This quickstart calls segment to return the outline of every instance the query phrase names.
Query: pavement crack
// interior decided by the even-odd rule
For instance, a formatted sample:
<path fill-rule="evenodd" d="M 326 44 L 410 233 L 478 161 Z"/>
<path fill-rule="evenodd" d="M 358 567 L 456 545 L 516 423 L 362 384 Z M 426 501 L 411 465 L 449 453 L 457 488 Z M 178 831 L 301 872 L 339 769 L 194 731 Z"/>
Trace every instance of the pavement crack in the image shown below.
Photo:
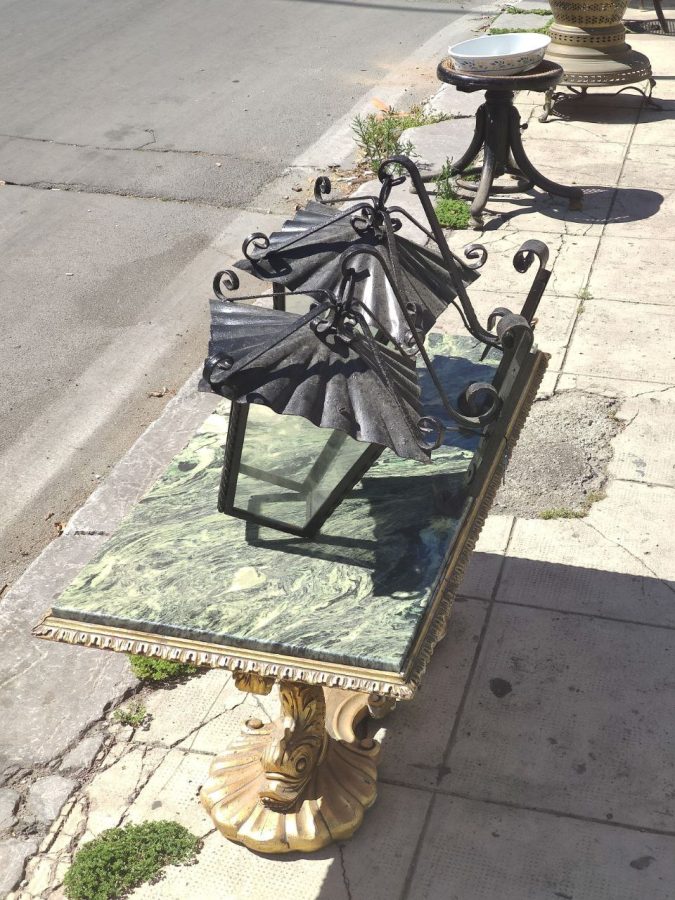
<path fill-rule="evenodd" d="M 260 165 L 264 164 L 264 160 L 231 154 L 213 153 L 205 150 L 195 149 L 162 148 L 153 146 L 157 141 L 154 129 L 146 128 L 145 132 L 152 135 L 152 139 L 136 147 L 120 147 L 83 144 L 44 138 L 33 137 L 4 133 L 0 133 L 0 138 L 4 138 L 78 149 L 117 153 L 132 153 L 137 152 L 173 154 L 177 155 L 198 156 L 216 159 L 224 162 L 230 160 Z"/>
<path fill-rule="evenodd" d="M 173 202 L 195 206 L 201 206 L 223 210 L 239 211 L 239 207 L 231 207 L 226 204 L 202 199 L 155 194 L 139 194 L 129 190 L 117 189 L 110 187 L 96 186 L 78 182 L 60 182 L 38 181 L 28 182 L 5 180 L 6 185 L 49 191 L 59 191 L 96 195 L 109 195 L 148 201 Z"/>
<path fill-rule="evenodd" d="M 605 540 L 613 544 L 624 551 L 634 560 L 646 569 L 657 581 L 665 586 L 671 593 L 675 594 L 675 589 L 668 580 L 662 577 L 642 559 L 628 548 L 617 540 L 603 533 L 603 531 L 589 521 L 586 521 L 585 524 Z"/>
<path fill-rule="evenodd" d="M 144 131 L 151 135 L 151 140 L 145 142 L 134 149 L 137 150 L 141 150 L 146 148 L 151 145 L 156 143 L 156 135 L 154 129 L 148 128 L 144 129 Z"/>
<path fill-rule="evenodd" d="M 353 900 L 351 890 L 350 882 L 347 873 L 344 855 L 344 845 L 341 843 L 338 844 L 338 850 L 339 854 L 343 880 L 347 894 L 348 900 Z"/>
<path fill-rule="evenodd" d="M 207 725 L 215 721 L 225 714 L 241 705 L 245 701 L 243 700 L 233 706 L 219 712 L 210 718 L 206 718 L 200 722 L 174 742 L 169 745 L 170 748 L 176 748 L 187 751 L 191 751 L 194 741 L 187 747 L 180 747 L 180 745 L 194 735 L 196 736 L 197 732 Z"/>

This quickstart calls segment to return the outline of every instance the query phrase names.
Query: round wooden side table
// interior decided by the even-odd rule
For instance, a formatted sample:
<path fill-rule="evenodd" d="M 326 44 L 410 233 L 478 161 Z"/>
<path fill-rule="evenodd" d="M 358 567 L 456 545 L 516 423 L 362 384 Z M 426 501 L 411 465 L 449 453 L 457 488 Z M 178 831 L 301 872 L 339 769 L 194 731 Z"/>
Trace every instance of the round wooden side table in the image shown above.
<path fill-rule="evenodd" d="M 461 176 L 456 182 L 462 190 L 475 194 L 471 207 L 472 226 L 479 228 L 483 225 L 482 214 L 489 197 L 493 195 L 522 192 L 536 186 L 553 195 L 567 198 L 571 209 L 582 209 L 583 191 L 579 187 L 562 185 L 547 178 L 534 167 L 525 152 L 521 138 L 521 130 L 528 126 L 521 126 L 519 113 L 513 102 L 515 91 L 524 90 L 546 93 L 558 84 L 563 74 L 561 66 L 545 60 L 534 69 L 524 73 L 509 76 L 459 72 L 454 67 L 452 60 L 448 58 L 439 63 L 437 73 L 438 79 L 453 85 L 461 92 L 485 91 L 485 102 L 477 109 L 475 131 L 469 147 L 462 157 L 452 163 L 452 172 Z M 505 174 L 513 175 L 517 181 L 512 185 L 494 185 L 495 179 Z M 483 153 L 482 167 L 471 166 L 482 149 Z M 466 176 L 480 176 L 478 181 L 469 181 Z"/>

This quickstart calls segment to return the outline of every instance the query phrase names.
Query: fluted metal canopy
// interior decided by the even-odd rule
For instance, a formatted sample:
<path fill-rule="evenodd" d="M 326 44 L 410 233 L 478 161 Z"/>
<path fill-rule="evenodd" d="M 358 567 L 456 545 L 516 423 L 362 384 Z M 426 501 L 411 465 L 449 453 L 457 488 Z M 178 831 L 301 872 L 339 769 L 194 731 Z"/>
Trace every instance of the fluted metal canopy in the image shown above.
<path fill-rule="evenodd" d="M 262 403 L 278 413 L 302 416 L 317 426 L 341 430 L 355 439 L 388 447 L 400 456 L 428 462 L 430 453 L 419 445 L 420 391 L 414 360 L 398 349 L 383 345 L 355 329 L 343 334 L 326 326 L 334 310 L 326 303 L 325 317 L 317 320 L 315 312 L 300 316 L 288 312 L 214 300 L 211 304 L 211 337 L 204 375 L 212 390 L 238 403 Z"/>
<path fill-rule="evenodd" d="M 264 242 L 269 245 L 257 248 L 254 241 L 248 245 L 248 258 L 235 263 L 237 267 L 265 281 L 275 282 L 293 290 L 324 290 L 337 295 L 344 279 L 342 260 L 345 253 L 362 247 L 379 248 L 397 280 L 400 293 L 416 306 L 416 328 L 425 335 L 458 294 L 440 254 L 414 243 L 379 224 L 375 225 L 369 211 L 357 206 L 342 213 L 312 200 Z M 408 329 L 390 281 L 376 257 L 365 255 L 351 258 L 358 275 L 353 297 L 364 304 L 399 343 L 405 343 Z M 455 257 L 463 281 L 467 285 L 479 276 Z"/>

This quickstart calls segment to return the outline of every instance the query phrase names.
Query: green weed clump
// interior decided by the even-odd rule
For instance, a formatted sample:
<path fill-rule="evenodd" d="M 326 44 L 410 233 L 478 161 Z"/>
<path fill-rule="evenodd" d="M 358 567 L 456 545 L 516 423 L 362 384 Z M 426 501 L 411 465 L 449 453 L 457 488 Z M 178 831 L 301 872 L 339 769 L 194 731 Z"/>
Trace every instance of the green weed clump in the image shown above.
<path fill-rule="evenodd" d="M 64 878 L 65 895 L 72 900 L 115 900 L 141 884 L 156 878 L 163 867 L 172 864 L 184 863 L 193 861 L 201 844 L 200 840 L 181 825 L 168 821 L 157 821 L 107 830 L 79 850 Z"/>
<path fill-rule="evenodd" d="M 494 35 L 518 33 L 534 33 L 546 35 L 550 35 L 550 30 L 551 24 L 535 29 L 527 28 L 490 28 L 488 32 L 490 35 Z"/>
<path fill-rule="evenodd" d="M 468 228 L 470 220 L 470 209 L 468 203 L 457 196 L 454 186 L 451 160 L 446 160 L 436 181 L 436 196 L 435 211 L 440 224 L 444 227 L 456 230 L 462 230 Z"/>
<path fill-rule="evenodd" d="M 550 9 L 541 8 L 531 9 L 527 9 L 510 5 L 509 5 L 504 8 L 503 12 L 517 15 L 522 14 L 524 15 L 531 14 L 543 16 L 552 17 L 552 13 Z"/>
<path fill-rule="evenodd" d="M 352 120 L 352 130 L 355 136 L 355 140 L 365 163 L 375 174 L 385 159 L 395 155 L 415 156 L 414 145 L 410 141 L 402 142 L 400 137 L 406 129 L 445 121 L 453 117 L 447 114 L 427 112 L 422 105 L 413 105 L 406 113 L 391 107 L 378 113 L 370 113 L 364 116 L 358 115 Z"/>
<path fill-rule="evenodd" d="M 147 708 L 141 703 L 137 701 L 124 708 L 116 709 L 113 715 L 114 721 L 125 726 L 131 726 L 135 728 L 141 726 L 147 717 Z"/>
<path fill-rule="evenodd" d="M 134 654 L 129 654 L 129 662 L 134 675 L 141 680 L 156 682 L 160 682 L 174 680 L 197 674 L 200 669 L 196 666 L 164 659 L 156 659 Z"/>
<path fill-rule="evenodd" d="M 564 507 L 552 508 L 543 510 L 539 515 L 539 518 L 546 520 L 559 519 L 571 519 L 582 518 L 587 515 L 587 511 L 580 509 L 575 509 Z"/>
<path fill-rule="evenodd" d="M 554 519 L 574 519 L 583 518 L 587 516 L 592 506 L 606 497 L 605 490 L 589 491 L 583 502 L 581 508 L 575 509 L 565 507 L 546 509 L 539 513 L 539 518 L 547 520 Z"/>
<path fill-rule="evenodd" d="M 459 198 L 455 199 L 437 199 L 435 207 L 437 217 L 442 227 L 457 230 L 467 229 L 470 221 L 470 210 L 467 204 L 464 200 Z"/>

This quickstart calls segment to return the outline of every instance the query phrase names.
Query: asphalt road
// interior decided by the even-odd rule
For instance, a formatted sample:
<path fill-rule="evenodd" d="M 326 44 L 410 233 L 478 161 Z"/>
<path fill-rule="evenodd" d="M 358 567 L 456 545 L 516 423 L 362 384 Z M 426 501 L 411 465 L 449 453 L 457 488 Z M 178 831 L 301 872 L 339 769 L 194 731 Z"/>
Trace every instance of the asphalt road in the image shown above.
<path fill-rule="evenodd" d="M 177 388 L 204 356 L 209 275 L 222 260 L 212 242 L 293 160 L 421 44 L 470 8 L 458 2 L 319 0 L 0 0 L 0 209 L 0 591 L 20 573 L 163 406 L 165 400 L 147 395 Z"/>

